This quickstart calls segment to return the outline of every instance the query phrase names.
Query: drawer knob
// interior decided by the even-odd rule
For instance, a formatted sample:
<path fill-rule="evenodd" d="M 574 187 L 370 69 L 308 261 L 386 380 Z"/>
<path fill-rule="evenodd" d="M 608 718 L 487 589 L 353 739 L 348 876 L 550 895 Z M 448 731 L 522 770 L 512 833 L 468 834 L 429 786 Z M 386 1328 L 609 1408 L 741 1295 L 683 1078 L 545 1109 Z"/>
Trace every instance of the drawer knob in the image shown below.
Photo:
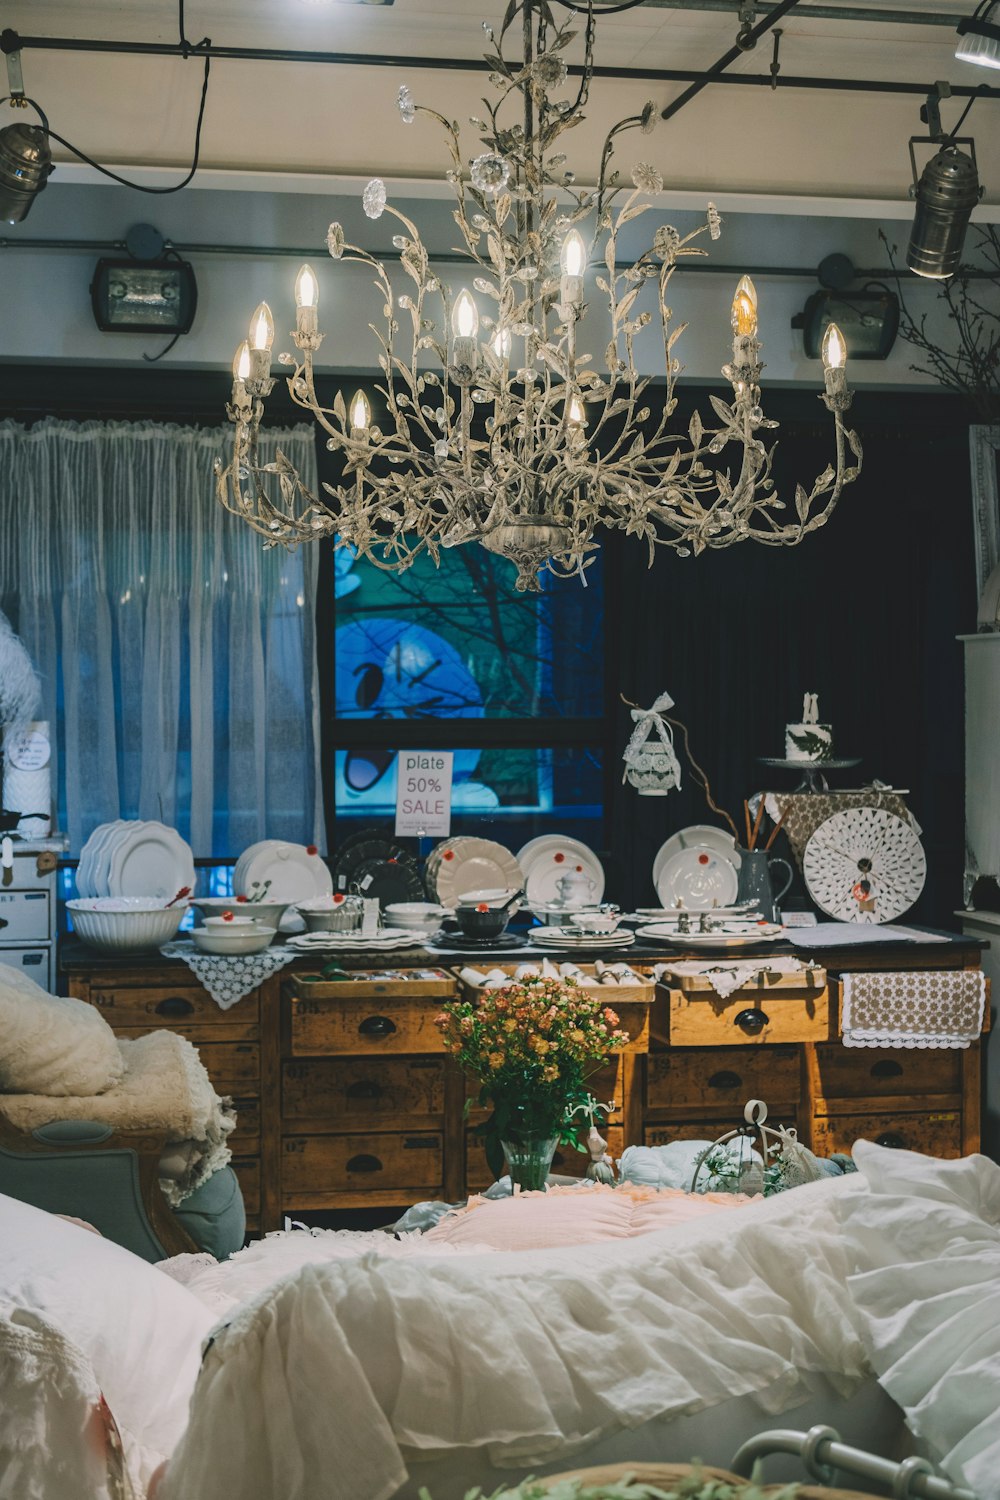
<path fill-rule="evenodd" d="M 155 1007 L 155 1013 L 168 1018 L 177 1018 L 193 1014 L 194 1006 L 191 1001 L 179 996 L 171 996 L 163 999 Z"/>
<path fill-rule="evenodd" d="M 764 1011 L 756 1007 L 749 1007 L 739 1012 L 735 1018 L 735 1024 L 748 1034 L 753 1035 L 759 1034 L 769 1023 L 769 1017 Z"/>
<path fill-rule="evenodd" d="M 740 1088 L 743 1083 L 741 1076 L 734 1072 L 722 1070 L 712 1075 L 708 1080 L 708 1086 L 715 1089 L 724 1090 L 730 1090 Z"/>
<path fill-rule="evenodd" d="M 890 1130 L 883 1132 L 876 1137 L 876 1143 L 885 1148 L 898 1149 L 905 1149 L 905 1137 L 899 1132 Z"/>
<path fill-rule="evenodd" d="M 396 1024 L 389 1018 L 384 1016 L 377 1015 L 368 1017 L 359 1024 L 358 1031 L 362 1036 L 387 1037 L 396 1031 Z"/>
<path fill-rule="evenodd" d="M 894 1078 L 902 1075 L 903 1069 L 898 1062 L 891 1060 L 882 1060 L 875 1063 L 870 1070 L 872 1077 L 879 1079 Z"/>
<path fill-rule="evenodd" d="M 376 1082 L 369 1080 L 362 1080 L 353 1083 L 346 1089 L 346 1094 L 349 1099 L 375 1099 L 381 1097 L 382 1089 Z"/>
<path fill-rule="evenodd" d="M 350 1159 L 347 1163 L 347 1173 L 375 1173 L 382 1170 L 382 1162 L 374 1155 L 361 1154 Z"/>

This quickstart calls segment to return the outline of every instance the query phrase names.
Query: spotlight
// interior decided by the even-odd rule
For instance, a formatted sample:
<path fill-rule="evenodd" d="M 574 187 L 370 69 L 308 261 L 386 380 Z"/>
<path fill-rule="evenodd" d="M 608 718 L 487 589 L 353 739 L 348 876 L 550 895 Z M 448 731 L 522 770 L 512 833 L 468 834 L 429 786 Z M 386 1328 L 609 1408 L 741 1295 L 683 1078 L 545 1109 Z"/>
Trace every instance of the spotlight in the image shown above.
<path fill-rule="evenodd" d="M 955 141 L 947 139 L 926 165 L 918 180 L 913 149 L 915 137 L 909 143 L 914 182 L 913 194 L 917 206 L 906 257 L 907 267 L 916 274 L 931 279 L 947 279 L 958 269 L 970 215 L 982 195 L 974 153 L 970 156 L 959 150 Z"/>
<path fill-rule="evenodd" d="M 959 40 L 955 50 L 956 59 L 1000 70 L 1000 0 L 981 0 L 972 17 L 961 20 L 957 28 Z"/>
<path fill-rule="evenodd" d="M 92 304 L 96 323 L 102 331 L 187 333 L 192 325 L 197 305 L 197 288 L 193 267 L 173 252 L 165 252 L 165 238 L 152 226 L 141 224 L 131 227 L 124 241 L 132 259 L 102 259 L 98 261 L 91 287 Z"/>
<path fill-rule="evenodd" d="M 11 225 L 22 222 L 27 216 L 36 197 L 45 187 L 53 168 L 47 131 L 43 127 L 19 123 L 0 128 L 0 218 Z"/>

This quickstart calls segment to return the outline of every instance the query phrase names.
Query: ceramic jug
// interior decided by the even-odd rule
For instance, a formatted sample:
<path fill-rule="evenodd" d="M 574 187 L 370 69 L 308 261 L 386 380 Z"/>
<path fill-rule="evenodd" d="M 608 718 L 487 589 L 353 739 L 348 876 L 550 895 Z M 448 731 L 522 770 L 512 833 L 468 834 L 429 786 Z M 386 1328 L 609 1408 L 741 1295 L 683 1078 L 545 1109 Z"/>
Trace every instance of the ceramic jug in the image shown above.
<path fill-rule="evenodd" d="M 559 895 L 559 904 L 569 907 L 575 907 L 587 905 L 593 901 L 596 888 L 594 881 L 581 870 L 571 870 L 559 878 L 556 885 Z"/>
<path fill-rule="evenodd" d="M 777 921 L 777 911 L 792 882 L 793 872 L 788 862 L 780 857 L 769 857 L 763 850 L 751 851 L 741 849 L 738 890 L 738 902 L 755 902 L 764 918 L 770 921 Z M 771 872 L 777 866 L 782 866 L 787 875 L 779 890 L 775 890 Z"/>

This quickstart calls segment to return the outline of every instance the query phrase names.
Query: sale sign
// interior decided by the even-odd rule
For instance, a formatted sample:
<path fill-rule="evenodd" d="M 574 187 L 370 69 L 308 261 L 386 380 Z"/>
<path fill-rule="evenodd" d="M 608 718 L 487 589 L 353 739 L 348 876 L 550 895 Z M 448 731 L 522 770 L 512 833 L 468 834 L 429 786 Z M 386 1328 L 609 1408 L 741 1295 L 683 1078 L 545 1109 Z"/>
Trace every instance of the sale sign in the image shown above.
<path fill-rule="evenodd" d="M 454 753 L 449 751 L 399 751 L 397 757 L 397 792 L 395 832 L 397 836 L 447 836 L 450 831 L 451 795 Z"/>

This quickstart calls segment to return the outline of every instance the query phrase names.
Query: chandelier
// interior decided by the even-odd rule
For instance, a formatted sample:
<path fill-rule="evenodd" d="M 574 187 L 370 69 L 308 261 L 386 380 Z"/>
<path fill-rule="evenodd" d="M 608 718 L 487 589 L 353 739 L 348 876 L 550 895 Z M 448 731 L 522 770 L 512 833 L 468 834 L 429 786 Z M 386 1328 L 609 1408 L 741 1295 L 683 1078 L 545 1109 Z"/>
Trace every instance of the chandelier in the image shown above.
<path fill-rule="evenodd" d="M 682 257 L 707 254 L 695 240 L 720 237 L 721 217 L 709 202 L 705 222 L 687 235 L 660 221 L 639 257 L 622 256 L 623 230 L 652 209 L 664 182 L 655 167 L 638 162 L 627 186 L 611 165 L 619 135 L 653 128 L 655 105 L 613 126 L 605 139 L 594 187 L 576 187 L 559 139 L 582 120 L 593 71 L 594 0 L 583 6 L 584 68 L 578 84 L 570 82 L 565 52 L 574 36 L 570 22 L 557 23 L 548 0 L 512 0 L 498 34 L 485 25 L 494 102 L 484 101 L 485 119 L 471 119 L 483 147 L 470 163 L 463 157 L 458 123 L 398 92 L 401 121 L 430 118 L 445 132 L 456 223 L 471 284 L 454 290 L 442 280 L 416 225 L 388 201 L 384 183 L 376 177 L 364 188 L 363 209 L 371 220 L 390 214 L 400 229 L 393 240 L 406 290 L 395 288 L 385 264 L 331 223 L 326 243 L 333 260 L 369 266 L 383 301 L 383 324 L 373 327 L 381 373 L 378 421 L 363 390 L 324 407 L 315 385 L 315 359 L 324 336 L 318 329 L 318 278 L 306 264 L 295 279 L 297 355 L 280 354 L 292 400 L 312 414 L 344 466 L 341 481 L 313 495 L 284 455 L 267 464 L 258 459 L 258 435 L 271 379 L 274 321 L 266 302 L 258 307 L 233 363 L 231 458 L 216 469 L 218 499 L 273 544 L 293 545 L 330 534 L 383 569 L 401 572 L 425 552 L 438 564 L 442 549 L 475 542 L 515 563 L 518 590 L 538 590 L 541 569 L 565 576 L 585 570 L 603 526 L 644 539 L 651 563 L 658 543 L 685 556 L 746 541 L 791 546 L 826 522 L 844 487 L 860 472 L 861 446 L 843 420 L 852 400 L 846 382 L 844 339 L 832 323 L 823 342 L 826 406 L 833 417 L 833 458 L 808 488 L 798 484 L 790 507 L 776 490 L 761 398 L 756 289 L 742 277 L 732 302 L 732 360 L 722 368 L 733 398 L 710 397 L 716 426 L 705 426 L 696 412 L 684 432 L 675 430 L 678 335 L 668 303 L 670 282 Z M 605 311 L 607 344 L 600 372 L 577 344 L 591 265 Z M 657 336 L 664 383 L 640 373 L 638 350 Z M 515 64 L 503 56 L 512 29 L 520 30 L 521 56 Z"/>

